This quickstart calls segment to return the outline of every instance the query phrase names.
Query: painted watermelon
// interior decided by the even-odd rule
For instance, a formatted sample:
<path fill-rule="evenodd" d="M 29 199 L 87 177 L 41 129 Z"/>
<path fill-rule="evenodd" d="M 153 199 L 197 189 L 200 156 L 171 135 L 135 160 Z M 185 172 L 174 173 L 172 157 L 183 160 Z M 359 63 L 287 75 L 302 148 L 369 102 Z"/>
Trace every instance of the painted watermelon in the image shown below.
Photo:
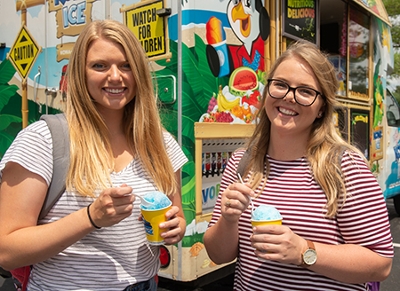
<path fill-rule="evenodd" d="M 248 90 L 253 91 L 257 89 L 259 85 L 256 73 L 251 68 L 247 67 L 239 67 L 234 70 L 231 75 L 229 81 L 229 89 L 230 93 L 236 96 L 243 96 Z"/>

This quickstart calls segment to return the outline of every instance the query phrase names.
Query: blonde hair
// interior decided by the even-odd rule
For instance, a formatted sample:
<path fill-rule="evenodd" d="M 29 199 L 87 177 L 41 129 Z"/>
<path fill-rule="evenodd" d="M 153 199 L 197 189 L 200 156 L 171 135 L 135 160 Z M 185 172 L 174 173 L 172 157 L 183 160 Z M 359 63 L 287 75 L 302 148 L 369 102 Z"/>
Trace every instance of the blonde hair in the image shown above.
<path fill-rule="evenodd" d="M 342 175 L 341 166 L 341 157 L 345 151 L 351 155 L 352 152 L 356 152 L 363 157 L 362 153 L 356 148 L 346 142 L 338 133 L 333 123 L 333 114 L 336 108 L 340 105 L 336 98 L 336 93 L 338 86 L 335 70 L 325 54 L 320 51 L 317 46 L 309 42 L 302 40 L 291 45 L 277 60 L 272 67 L 268 75 L 268 79 L 273 77 L 278 66 L 285 60 L 289 58 L 299 58 L 308 64 L 311 68 L 320 86 L 324 101 L 323 110 L 323 116 L 314 121 L 307 146 L 307 152 L 306 157 L 310 164 L 315 179 L 319 184 L 325 193 L 327 200 L 327 217 L 332 217 L 337 213 L 338 207 L 338 202 L 342 197 L 345 202 L 346 192 L 345 182 Z M 250 162 L 245 170 L 245 174 L 251 173 L 251 181 L 253 189 L 256 189 L 262 181 L 266 182 L 269 172 L 269 165 L 266 157 L 270 138 L 270 129 L 271 123 L 264 109 L 258 112 L 259 121 L 253 135 L 249 140 L 250 156 Z M 261 102 L 263 105 L 267 96 L 267 90 L 264 90 Z"/>
<path fill-rule="evenodd" d="M 160 120 L 156 98 L 154 92 L 148 60 L 140 43 L 130 30 L 122 23 L 112 20 L 104 20 L 100 21 L 94 21 L 87 25 L 81 33 L 74 46 L 67 69 L 68 90 L 66 116 L 69 125 L 71 152 L 70 165 L 66 181 L 67 189 L 75 188 L 81 195 L 94 197 L 95 190 L 101 190 L 112 186 L 110 173 L 114 168 L 114 161 L 110 142 L 108 129 L 103 119 L 96 109 L 88 90 L 85 69 L 88 50 L 93 41 L 100 38 L 111 41 L 122 46 L 133 73 L 136 85 L 136 94 L 133 100 L 125 106 L 123 119 L 124 133 L 130 147 L 135 157 L 140 159 L 146 171 L 153 180 L 157 188 L 168 195 L 177 192 L 175 175 L 164 145 L 163 133 L 164 129 Z"/>

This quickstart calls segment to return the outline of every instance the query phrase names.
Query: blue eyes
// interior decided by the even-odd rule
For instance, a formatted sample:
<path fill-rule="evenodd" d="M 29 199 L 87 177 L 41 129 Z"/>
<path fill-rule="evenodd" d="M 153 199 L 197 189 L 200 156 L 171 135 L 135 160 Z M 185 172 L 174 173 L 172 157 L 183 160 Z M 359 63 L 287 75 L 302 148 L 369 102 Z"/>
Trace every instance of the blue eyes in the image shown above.
<path fill-rule="evenodd" d="M 90 67 L 96 70 L 106 70 L 110 67 L 108 65 L 100 63 L 95 63 Z M 131 70 L 131 67 L 129 63 L 125 63 L 125 64 L 120 65 L 117 67 L 124 71 L 128 70 Z"/>

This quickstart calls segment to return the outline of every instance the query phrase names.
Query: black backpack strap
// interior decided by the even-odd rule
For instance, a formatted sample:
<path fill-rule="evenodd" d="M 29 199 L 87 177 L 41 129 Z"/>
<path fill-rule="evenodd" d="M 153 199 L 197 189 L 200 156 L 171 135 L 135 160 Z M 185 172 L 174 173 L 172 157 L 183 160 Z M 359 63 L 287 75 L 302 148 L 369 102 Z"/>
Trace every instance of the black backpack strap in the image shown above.
<path fill-rule="evenodd" d="M 39 219 L 44 218 L 59 198 L 64 192 L 66 187 L 65 182 L 67 172 L 69 167 L 70 157 L 69 131 L 67 122 L 64 114 L 60 113 L 61 114 L 49 115 L 42 115 L 40 119 L 45 120 L 51 132 L 53 144 L 53 173 L 51 182 L 48 189 L 47 195 L 43 204 L 39 217 Z"/>

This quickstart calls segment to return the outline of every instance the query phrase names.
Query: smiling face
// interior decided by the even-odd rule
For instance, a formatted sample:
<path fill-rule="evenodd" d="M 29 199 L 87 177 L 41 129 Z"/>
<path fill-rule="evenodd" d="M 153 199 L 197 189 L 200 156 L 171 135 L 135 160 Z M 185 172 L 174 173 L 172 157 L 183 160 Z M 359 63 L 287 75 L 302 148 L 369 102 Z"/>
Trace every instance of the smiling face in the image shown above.
<path fill-rule="evenodd" d="M 305 107 L 295 102 L 293 89 L 282 99 L 275 99 L 268 95 L 265 102 L 265 107 L 266 113 L 271 123 L 271 134 L 277 133 L 284 134 L 308 136 L 310 132 L 313 123 L 318 116 L 323 111 L 324 99 L 319 95 L 316 100 L 311 106 Z M 311 88 L 321 92 L 321 89 L 313 72 L 308 64 L 303 60 L 297 57 L 289 57 L 278 66 L 272 78 L 286 82 L 289 86 L 294 87 L 303 86 Z"/>
<path fill-rule="evenodd" d="M 90 96 L 95 102 L 97 109 L 102 112 L 110 110 L 122 110 L 135 97 L 136 85 L 132 71 L 122 46 L 106 39 L 100 38 L 91 43 L 88 50 L 86 64 L 86 73 L 87 85 Z"/>

